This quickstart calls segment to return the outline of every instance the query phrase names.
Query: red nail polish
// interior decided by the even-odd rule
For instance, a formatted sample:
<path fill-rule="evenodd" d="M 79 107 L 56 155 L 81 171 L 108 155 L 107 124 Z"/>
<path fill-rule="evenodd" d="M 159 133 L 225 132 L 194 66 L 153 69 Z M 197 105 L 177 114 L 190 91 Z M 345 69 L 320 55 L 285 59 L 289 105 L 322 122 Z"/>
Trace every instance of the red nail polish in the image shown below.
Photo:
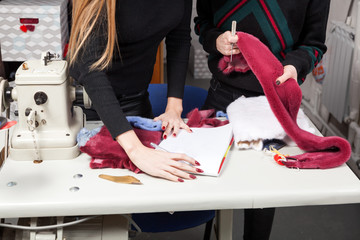
<path fill-rule="evenodd" d="M 196 176 L 191 174 L 188 176 L 193 179 L 196 179 Z"/>
<path fill-rule="evenodd" d="M 165 126 L 162 126 L 162 130 L 165 130 Z"/>
<path fill-rule="evenodd" d="M 167 137 L 167 135 L 164 135 L 163 138 L 166 139 Z"/>
<path fill-rule="evenodd" d="M 200 163 L 197 161 L 195 161 L 195 164 L 198 166 L 200 166 Z"/>
<path fill-rule="evenodd" d="M 190 129 L 191 132 L 194 132 L 192 131 L 194 130 Z"/>
<path fill-rule="evenodd" d="M 178 178 L 179 183 L 180 182 L 184 182 L 184 180 L 180 178 Z"/>
<path fill-rule="evenodd" d="M 176 137 L 176 133 L 173 133 L 173 136 Z"/>
<path fill-rule="evenodd" d="M 200 173 L 203 173 L 204 171 L 198 168 L 196 168 L 196 171 Z"/>

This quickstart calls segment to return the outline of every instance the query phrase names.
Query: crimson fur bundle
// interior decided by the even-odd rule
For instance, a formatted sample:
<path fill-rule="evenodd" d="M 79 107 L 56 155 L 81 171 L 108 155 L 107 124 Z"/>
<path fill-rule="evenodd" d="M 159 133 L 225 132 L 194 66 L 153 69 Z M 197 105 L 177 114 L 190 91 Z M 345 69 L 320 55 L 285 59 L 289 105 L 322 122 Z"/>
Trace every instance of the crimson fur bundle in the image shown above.
<path fill-rule="evenodd" d="M 94 169 L 103 168 L 119 168 L 128 169 L 136 173 L 140 173 L 142 172 L 130 159 L 122 147 L 112 137 L 106 126 L 103 126 L 98 133 L 90 138 L 85 144 L 86 145 L 80 147 L 80 151 L 91 156 L 90 168 Z M 216 127 L 224 125 L 228 123 L 228 120 L 222 121 L 212 117 L 216 114 L 214 110 L 199 110 L 195 108 L 187 115 L 188 121 L 187 123 L 189 127 Z M 135 133 L 143 144 L 148 147 L 151 147 L 151 142 L 157 144 L 161 143 L 163 131 L 151 131 L 134 127 Z"/>
<path fill-rule="evenodd" d="M 288 135 L 305 153 L 299 155 L 287 157 L 287 161 L 284 162 L 285 166 L 292 168 L 302 168 L 313 169 L 317 168 L 324 169 L 336 167 L 341 165 L 350 159 L 351 154 L 351 147 L 348 141 L 340 137 L 334 136 L 326 137 L 318 136 L 303 130 L 296 124 L 296 118 L 301 104 L 302 94 L 300 87 L 294 79 L 290 79 L 281 85 L 276 85 L 275 80 L 283 74 L 283 66 L 280 62 L 264 44 L 257 38 L 247 33 L 237 32 L 238 40 L 237 44 L 246 62 L 259 81 L 269 102 L 270 106 L 276 117 Z"/>

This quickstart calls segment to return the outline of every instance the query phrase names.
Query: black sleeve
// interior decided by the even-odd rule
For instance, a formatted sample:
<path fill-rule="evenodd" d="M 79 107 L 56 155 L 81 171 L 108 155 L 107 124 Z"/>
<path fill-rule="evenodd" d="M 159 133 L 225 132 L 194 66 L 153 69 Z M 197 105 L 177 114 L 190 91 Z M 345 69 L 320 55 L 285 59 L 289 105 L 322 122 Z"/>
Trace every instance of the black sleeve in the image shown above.
<path fill-rule="evenodd" d="M 318 63 L 327 49 L 325 44 L 326 34 L 326 29 L 328 18 L 330 4 L 330 0 L 314 0 L 310 2 L 307 11 L 306 18 L 303 29 L 300 36 L 299 42 L 295 43 L 294 50 L 287 53 L 284 62 L 283 60 L 283 65 L 293 65 L 297 69 L 298 77 L 298 82 L 301 83 L 306 76 Z"/>
<path fill-rule="evenodd" d="M 199 37 L 199 41 L 203 46 L 204 50 L 209 53 L 220 54 L 216 47 L 216 40 L 223 32 L 219 29 L 213 24 L 213 13 L 211 9 L 210 1 L 206 0 L 197 0 L 197 6 L 196 4 L 197 13 L 197 17 L 194 18 L 195 26 L 195 32 Z"/>
<path fill-rule="evenodd" d="M 105 71 L 90 70 L 90 66 L 100 57 L 105 48 L 107 36 L 104 35 L 95 30 L 93 35 L 87 41 L 75 63 L 69 68 L 70 75 L 82 85 L 83 85 L 92 102 L 94 108 L 109 131 L 114 139 L 121 134 L 132 129 L 121 108 Z"/>
<path fill-rule="evenodd" d="M 183 96 L 185 82 L 186 78 L 191 42 L 191 35 L 190 37 L 191 30 L 190 25 L 192 9 L 192 0 L 184 0 L 184 14 L 181 22 L 177 27 L 167 34 L 165 42 L 166 43 L 167 57 L 166 55 L 167 63 L 168 94 L 167 92 L 168 97 L 173 97 L 182 98 Z"/>

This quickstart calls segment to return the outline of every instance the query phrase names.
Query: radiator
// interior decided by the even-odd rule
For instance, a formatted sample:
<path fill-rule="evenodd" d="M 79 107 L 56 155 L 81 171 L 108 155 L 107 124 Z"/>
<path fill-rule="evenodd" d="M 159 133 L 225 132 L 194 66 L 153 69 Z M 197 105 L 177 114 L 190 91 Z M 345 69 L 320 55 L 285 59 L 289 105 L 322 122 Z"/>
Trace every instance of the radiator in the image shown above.
<path fill-rule="evenodd" d="M 342 123 L 348 114 L 349 104 L 348 95 L 351 76 L 351 70 L 353 59 L 354 46 L 355 30 L 349 26 L 342 22 L 333 21 L 332 24 L 333 25 L 327 42 L 328 50 L 325 56 L 326 75 L 323 83 L 322 96 L 322 103 L 332 115 L 336 118 L 339 123 Z"/>
<path fill-rule="evenodd" d="M 341 22 L 331 22 L 332 26 L 327 43 L 328 51 L 324 57 L 324 61 L 326 70 L 326 74 L 321 91 L 314 95 L 315 101 L 315 107 L 307 101 L 303 99 L 303 105 L 318 122 L 332 135 L 338 135 L 344 137 L 340 132 L 333 124 L 329 124 L 328 119 L 323 119 L 320 113 L 320 105 L 325 106 L 332 115 L 344 126 L 348 126 L 348 131 L 347 138 L 352 147 L 352 154 L 351 158 L 355 161 L 360 169 L 360 87 L 360 1 L 357 2 L 357 21 L 354 29 Z"/>

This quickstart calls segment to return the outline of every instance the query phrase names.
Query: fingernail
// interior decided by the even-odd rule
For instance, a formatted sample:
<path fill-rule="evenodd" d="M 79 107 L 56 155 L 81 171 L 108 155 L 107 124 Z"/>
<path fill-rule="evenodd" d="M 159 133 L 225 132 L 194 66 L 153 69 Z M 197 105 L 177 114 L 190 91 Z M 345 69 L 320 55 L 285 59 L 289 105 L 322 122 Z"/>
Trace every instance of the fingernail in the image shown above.
<path fill-rule="evenodd" d="M 167 135 L 164 135 L 163 138 L 166 139 L 167 137 Z"/>
<path fill-rule="evenodd" d="M 191 174 L 188 176 L 193 179 L 196 179 L 196 176 Z"/>
<path fill-rule="evenodd" d="M 176 137 L 176 133 L 173 133 L 173 136 Z"/>
<path fill-rule="evenodd" d="M 276 82 L 277 85 L 280 85 L 280 81 L 278 79 Z"/>
<path fill-rule="evenodd" d="M 200 166 L 200 163 L 197 161 L 195 161 L 195 165 Z"/>
<path fill-rule="evenodd" d="M 178 178 L 179 183 L 180 182 L 184 182 L 184 180 L 180 178 Z"/>
<path fill-rule="evenodd" d="M 165 130 L 165 126 L 162 126 L 162 130 Z"/>
<path fill-rule="evenodd" d="M 190 131 L 191 132 L 193 132 L 191 128 Z"/>
<path fill-rule="evenodd" d="M 200 173 L 203 173 L 204 171 L 198 168 L 196 168 L 196 171 Z"/>

